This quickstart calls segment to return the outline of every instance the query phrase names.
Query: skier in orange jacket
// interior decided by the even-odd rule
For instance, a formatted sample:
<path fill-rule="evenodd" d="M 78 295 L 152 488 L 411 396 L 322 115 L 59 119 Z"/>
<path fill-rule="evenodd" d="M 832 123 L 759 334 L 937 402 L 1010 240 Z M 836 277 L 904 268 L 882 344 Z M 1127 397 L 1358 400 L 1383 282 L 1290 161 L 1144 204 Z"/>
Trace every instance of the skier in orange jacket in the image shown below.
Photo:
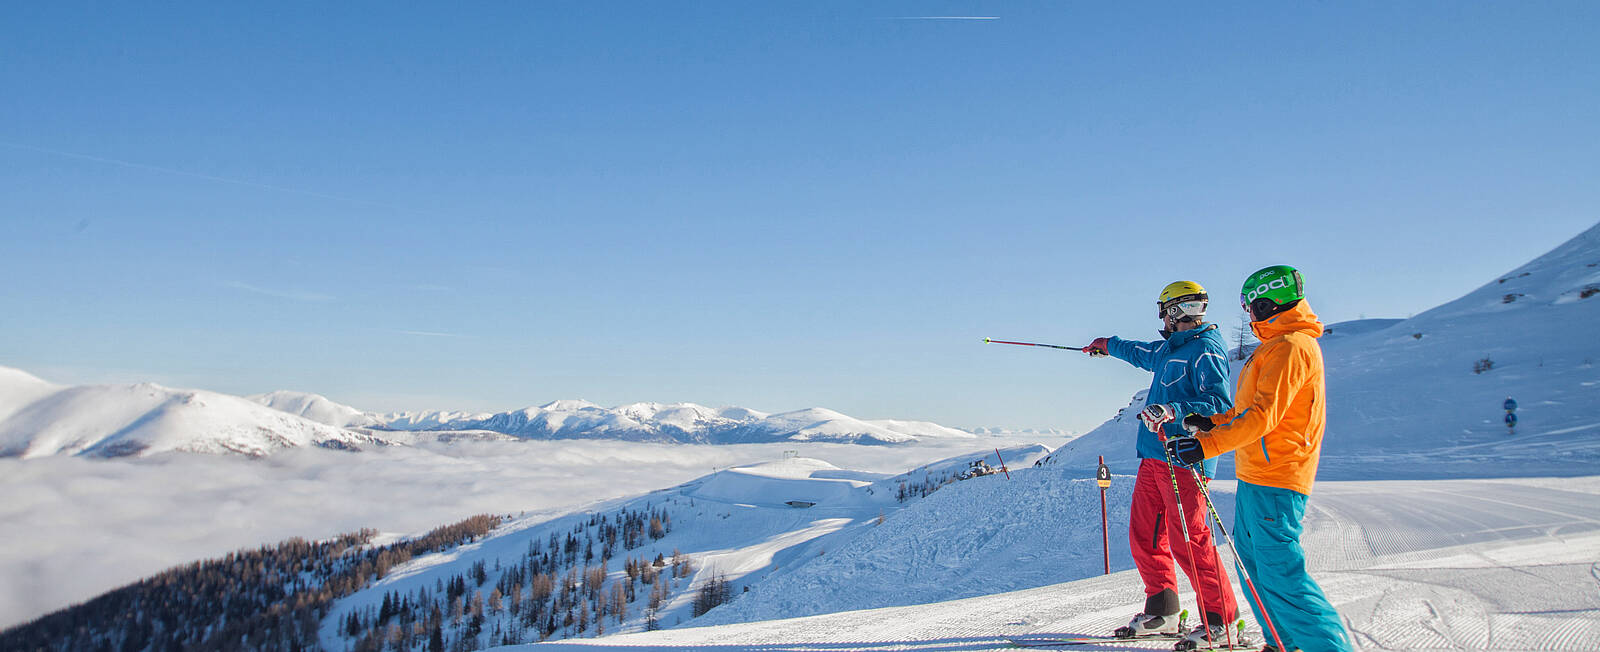
<path fill-rule="evenodd" d="M 1233 408 L 1220 415 L 1187 415 L 1182 424 L 1196 435 L 1167 440 L 1167 449 L 1177 460 L 1190 465 L 1233 450 L 1238 484 L 1234 528 L 1240 563 L 1254 581 L 1260 602 L 1250 601 L 1260 623 L 1272 625 L 1286 650 L 1302 649 L 1306 652 L 1349 652 L 1350 642 L 1337 612 L 1305 568 L 1305 553 L 1299 542 L 1306 505 L 1314 483 L 1324 431 L 1327 401 L 1322 353 L 1317 340 L 1324 327 L 1304 299 L 1302 275 L 1292 267 L 1280 265 L 1261 269 L 1247 279 L 1241 293 L 1241 302 L 1253 318 L 1252 329 L 1261 342 L 1240 374 Z"/>

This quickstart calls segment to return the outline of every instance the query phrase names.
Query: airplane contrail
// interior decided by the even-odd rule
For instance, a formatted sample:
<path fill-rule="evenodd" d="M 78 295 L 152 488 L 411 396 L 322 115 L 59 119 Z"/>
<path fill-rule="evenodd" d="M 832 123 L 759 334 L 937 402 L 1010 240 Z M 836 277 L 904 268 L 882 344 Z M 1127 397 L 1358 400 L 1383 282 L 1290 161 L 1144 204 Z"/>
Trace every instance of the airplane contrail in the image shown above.
<path fill-rule="evenodd" d="M 398 330 L 395 332 L 402 334 L 416 336 L 454 338 L 459 338 L 464 336 L 452 333 L 427 331 L 409 330 Z"/>
<path fill-rule="evenodd" d="M 286 291 L 260 287 L 237 281 L 221 283 L 222 286 L 277 298 L 305 302 L 314 302 L 323 303 L 335 301 L 335 297 L 323 293 L 295 291 Z"/>

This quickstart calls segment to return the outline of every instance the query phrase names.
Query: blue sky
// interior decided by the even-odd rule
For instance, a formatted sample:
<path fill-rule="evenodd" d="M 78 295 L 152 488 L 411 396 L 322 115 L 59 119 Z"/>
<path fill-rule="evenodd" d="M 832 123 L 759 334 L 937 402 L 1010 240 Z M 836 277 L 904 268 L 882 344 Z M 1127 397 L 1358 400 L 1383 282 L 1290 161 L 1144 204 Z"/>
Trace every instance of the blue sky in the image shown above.
<path fill-rule="evenodd" d="M 770 411 L 825 405 L 860 417 L 929 419 L 956 426 L 1092 428 L 1149 381 L 1128 366 L 1039 350 L 981 345 L 982 336 L 1078 344 L 1098 335 L 1154 337 L 1153 296 L 1166 282 L 1187 277 L 1214 289 L 1217 319 L 1232 324 L 1237 285 L 1253 269 L 1284 262 L 1304 270 L 1315 307 L 1329 320 L 1407 316 L 1460 295 L 1560 243 L 1600 219 L 1600 6 L 1592 3 L 1230 3 L 1225 5 L 931 2 L 476 3 L 468 6 L 325 3 L 7 4 L 0 17 L 0 147 L 0 363 L 67 383 L 144 380 L 239 393 L 301 388 L 367 409 L 509 409 L 579 396 L 607 405 L 644 400 L 734 404 Z"/>

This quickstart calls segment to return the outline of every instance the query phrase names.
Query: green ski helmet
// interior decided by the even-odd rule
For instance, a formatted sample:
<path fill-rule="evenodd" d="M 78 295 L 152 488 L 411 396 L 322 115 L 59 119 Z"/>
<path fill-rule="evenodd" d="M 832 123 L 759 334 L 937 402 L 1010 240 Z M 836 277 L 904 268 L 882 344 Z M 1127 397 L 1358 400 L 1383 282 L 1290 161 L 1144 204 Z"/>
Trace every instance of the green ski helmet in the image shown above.
<path fill-rule="evenodd" d="M 1247 278 L 1243 285 L 1240 296 L 1241 304 L 1257 321 L 1264 320 L 1285 310 L 1304 298 L 1304 285 L 1302 276 L 1298 270 L 1288 265 L 1275 265 L 1258 270 Z"/>

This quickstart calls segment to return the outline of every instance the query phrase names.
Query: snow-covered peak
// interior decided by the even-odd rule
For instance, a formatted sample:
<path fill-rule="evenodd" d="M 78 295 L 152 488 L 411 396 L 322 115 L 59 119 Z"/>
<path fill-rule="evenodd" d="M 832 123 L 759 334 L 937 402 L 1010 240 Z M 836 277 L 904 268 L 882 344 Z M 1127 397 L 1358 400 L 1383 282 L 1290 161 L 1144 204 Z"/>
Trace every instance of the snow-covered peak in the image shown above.
<path fill-rule="evenodd" d="M 977 437 L 974 433 L 944 426 L 936 423 L 924 421 L 890 420 L 871 420 L 866 422 L 894 432 L 918 438 L 937 438 L 970 439 Z"/>
<path fill-rule="evenodd" d="M 995 427 L 979 427 L 972 430 L 972 434 L 983 436 L 1029 436 L 1052 437 L 1069 437 L 1074 434 L 1071 430 L 1056 428 L 1027 428 L 1019 429 Z"/>
<path fill-rule="evenodd" d="M 271 408 L 303 417 L 316 422 L 337 427 L 369 427 L 381 424 L 380 418 L 349 406 L 337 403 L 317 394 L 284 390 L 280 390 L 269 393 L 253 395 L 245 398 Z"/>
<path fill-rule="evenodd" d="M 603 409 L 598 405 L 582 399 L 565 399 L 563 400 L 557 400 L 538 407 L 541 410 L 548 412 L 573 412 L 588 409 Z"/>
<path fill-rule="evenodd" d="M 770 416 L 770 414 L 750 409 L 739 407 L 724 407 L 716 410 L 716 416 L 736 421 L 753 421 L 762 419 Z"/>
<path fill-rule="evenodd" d="M 639 423 L 655 421 L 660 423 L 673 425 L 686 429 L 692 428 L 720 418 L 714 409 L 692 403 L 679 403 L 667 404 L 652 402 L 644 402 L 620 406 L 613 410 Z"/>
<path fill-rule="evenodd" d="M 62 386 L 47 382 L 19 369 L 7 367 L 0 367 L 0 422 L 38 399 L 60 390 Z"/>
<path fill-rule="evenodd" d="M 7 395 L 15 391 L 33 388 L 58 389 L 62 386 L 51 383 L 20 369 L 0 365 L 0 395 Z"/>
<path fill-rule="evenodd" d="M 818 407 L 811 407 L 772 415 L 772 418 L 800 422 L 798 421 L 813 422 L 850 418 L 843 414 L 830 409 Z"/>
<path fill-rule="evenodd" d="M 471 421 L 486 419 L 493 415 L 489 413 L 479 413 L 444 410 L 434 410 L 432 411 L 406 411 L 383 414 L 378 417 L 382 427 L 397 430 L 429 430 L 440 429 L 451 423 Z"/>
<path fill-rule="evenodd" d="M 789 439 L 814 441 L 818 440 L 827 441 L 836 440 L 880 444 L 905 443 L 915 441 L 916 437 L 851 417 L 829 409 L 814 407 L 769 416 L 756 424 L 757 429 L 763 431 L 784 431 L 793 432 Z"/>

